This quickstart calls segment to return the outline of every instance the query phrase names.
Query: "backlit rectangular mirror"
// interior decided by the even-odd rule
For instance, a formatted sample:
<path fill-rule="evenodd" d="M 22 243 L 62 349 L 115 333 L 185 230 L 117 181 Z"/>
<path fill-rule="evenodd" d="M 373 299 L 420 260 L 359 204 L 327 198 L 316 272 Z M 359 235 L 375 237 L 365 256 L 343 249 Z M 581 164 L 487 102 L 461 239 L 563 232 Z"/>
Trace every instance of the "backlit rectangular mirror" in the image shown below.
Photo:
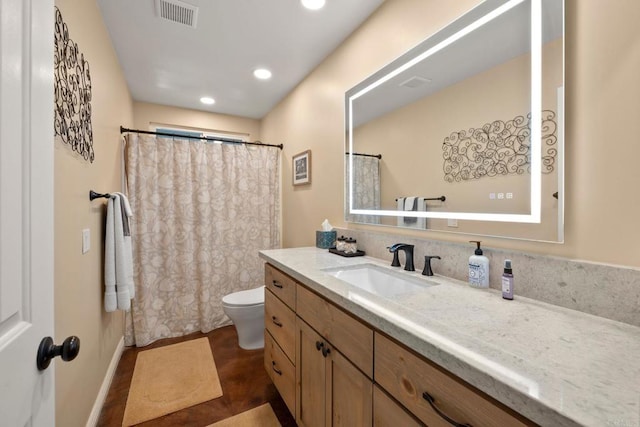
<path fill-rule="evenodd" d="M 347 92 L 345 99 L 346 125 L 346 219 L 353 222 L 557 242 L 563 240 L 564 0 L 487 0 Z"/>

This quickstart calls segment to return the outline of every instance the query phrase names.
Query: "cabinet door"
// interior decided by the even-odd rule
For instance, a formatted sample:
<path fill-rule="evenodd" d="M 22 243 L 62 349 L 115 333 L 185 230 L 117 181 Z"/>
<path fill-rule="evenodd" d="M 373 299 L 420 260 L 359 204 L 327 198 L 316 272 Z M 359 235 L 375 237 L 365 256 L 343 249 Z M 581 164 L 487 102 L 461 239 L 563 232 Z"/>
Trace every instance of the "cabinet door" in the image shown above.
<path fill-rule="evenodd" d="M 325 344 L 321 336 L 316 333 L 312 328 L 299 318 L 296 319 L 296 336 L 297 340 L 296 351 L 296 421 L 299 427 L 325 427 L 326 411 L 326 385 L 327 359 L 323 354 L 322 349 Z"/>
<path fill-rule="evenodd" d="M 328 410 L 331 422 L 328 426 L 337 427 L 372 426 L 372 394 L 373 384 L 371 380 L 359 370 L 337 350 L 332 349 L 328 356 L 329 366 L 327 385 L 329 390 L 328 397 Z"/>
<path fill-rule="evenodd" d="M 381 389 L 376 385 L 374 388 L 374 414 L 373 427 L 421 427 L 425 425 L 415 419 L 398 404 L 394 401 Z"/>

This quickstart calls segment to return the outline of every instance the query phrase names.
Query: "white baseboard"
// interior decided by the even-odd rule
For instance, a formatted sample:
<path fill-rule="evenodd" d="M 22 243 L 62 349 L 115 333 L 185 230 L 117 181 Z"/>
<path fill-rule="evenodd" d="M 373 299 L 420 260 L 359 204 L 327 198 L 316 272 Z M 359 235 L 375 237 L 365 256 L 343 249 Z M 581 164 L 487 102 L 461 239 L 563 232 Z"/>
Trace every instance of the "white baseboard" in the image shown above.
<path fill-rule="evenodd" d="M 122 337 L 117 346 L 106 373 L 102 384 L 93 406 L 92 410 L 86 424 L 86 427 L 96 427 L 100 414 L 108 393 L 111 383 L 116 371 L 119 361 L 124 350 L 124 337 Z"/>

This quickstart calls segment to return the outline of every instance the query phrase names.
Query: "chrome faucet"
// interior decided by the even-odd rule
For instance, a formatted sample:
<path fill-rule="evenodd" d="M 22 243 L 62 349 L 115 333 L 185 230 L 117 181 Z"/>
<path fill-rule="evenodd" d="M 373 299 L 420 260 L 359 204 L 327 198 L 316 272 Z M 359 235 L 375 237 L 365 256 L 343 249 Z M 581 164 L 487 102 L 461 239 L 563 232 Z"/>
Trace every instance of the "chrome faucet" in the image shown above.
<path fill-rule="evenodd" d="M 394 256 L 391 266 L 400 266 L 398 255 L 398 251 L 401 250 L 405 252 L 405 265 L 404 270 L 409 271 L 415 271 L 413 257 L 414 245 L 407 244 L 403 243 L 398 243 L 386 248 L 395 255 Z"/>
<path fill-rule="evenodd" d="M 422 275 L 431 276 L 433 276 L 433 272 L 431 266 L 431 259 L 435 258 L 436 259 L 441 259 L 441 257 L 439 256 L 425 256 L 425 265 L 423 270 Z"/>

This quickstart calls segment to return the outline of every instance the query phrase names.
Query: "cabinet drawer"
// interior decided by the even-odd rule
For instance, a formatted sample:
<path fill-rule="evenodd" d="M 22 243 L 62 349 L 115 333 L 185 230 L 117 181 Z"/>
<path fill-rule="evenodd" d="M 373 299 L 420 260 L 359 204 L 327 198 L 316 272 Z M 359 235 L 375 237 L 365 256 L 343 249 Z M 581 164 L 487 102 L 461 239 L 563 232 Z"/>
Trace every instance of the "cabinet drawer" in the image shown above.
<path fill-rule="evenodd" d="M 270 290 L 291 309 L 295 310 L 296 294 L 296 284 L 295 280 L 285 274 L 269 264 L 265 264 L 265 286 Z"/>
<path fill-rule="evenodd" d="M 435 405 L 441 412 L 461 424 L 467 423 L 475 427 L 486 426 L 504 427 L 502 426 L 529 426 L 534 425 L 507 408 L 483 395 L 426 359 L 418 356 L 382 335 L 375 333 L 375 366 L 374 375 L 375 381 L 423 422 L 430 426 L 451 426 L 431 406 L 423 396 L 424 391 L 433 397 Z"/>
<path fill-rule="evenodd" d="M 290 309 L 269 290 L 265 290 L 265 326 L 290 360 L 295 364 L 295 313 Z"/>
<path fill-rule="evenodd" d="M 373 391 L 373 427 L 396 427 L 400 426 L 405 427 L 421 427 L 423 425 L 408 413 L 402 406 L 398 404 L 376 385 L 375 384 Z"/>
<path fill-rule="evenodd" d="M 373 330 L 327 301 L 308 290 L 302 286 L 298 286 L 296 300 L 297 314 L 334 346 L 354 364 L 370 378 L 372 378 L 373 370 Z"/>
<path fill-rule="evenodd" d="M 265 345 L 264 362 L 265 368 L 291 413 L 295 415 L 295 367 L 287 357 L 275 341 L 269 332 L 265 330 Z"/>

